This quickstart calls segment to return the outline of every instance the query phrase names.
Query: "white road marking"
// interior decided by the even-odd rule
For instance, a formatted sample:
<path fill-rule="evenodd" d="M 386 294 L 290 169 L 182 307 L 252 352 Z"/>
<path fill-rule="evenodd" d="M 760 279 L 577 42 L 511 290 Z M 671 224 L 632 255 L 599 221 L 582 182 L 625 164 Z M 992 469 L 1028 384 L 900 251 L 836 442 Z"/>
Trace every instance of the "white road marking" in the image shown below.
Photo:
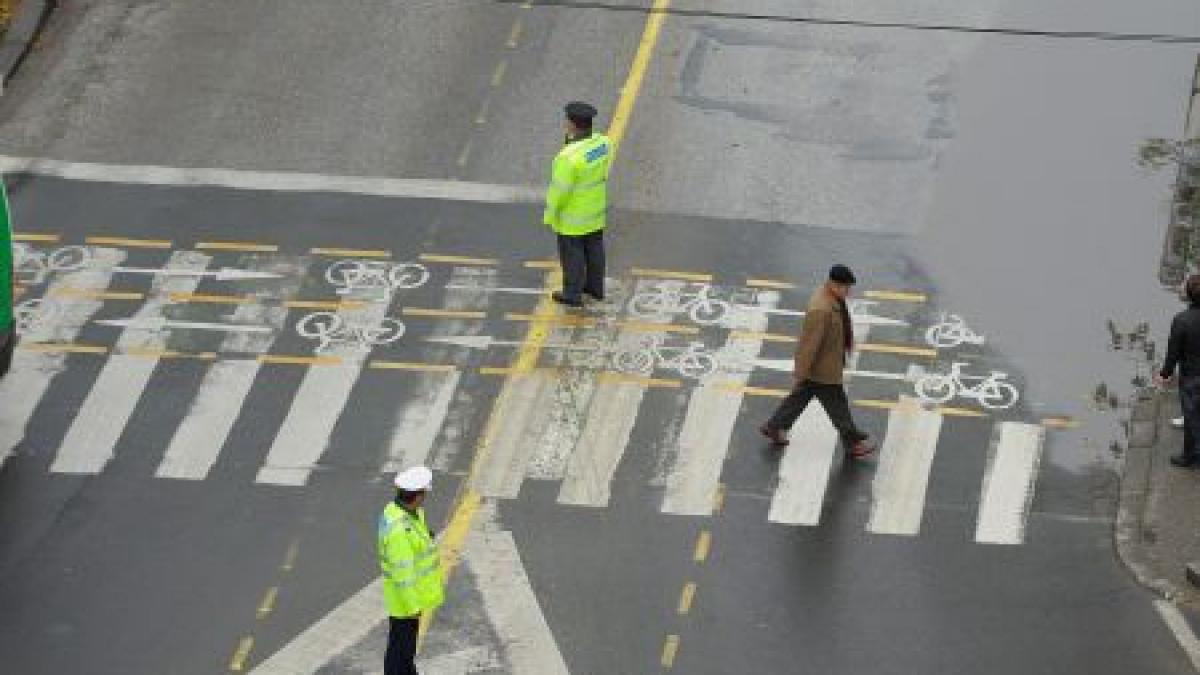
<path fill-rule="evenodd" d="M 890 411 L 887 432 L 880 451 L 879 465 L 872 487 L 872 504 L 867 531 L 883 534 L 914 535 L 919 532 L 923 512 L 928 481 L 943 418 L 939 413 L 923 409 L 914 397 L 903 396 L 897 407 Z"/>
<path fill-rule="evenodd" d="M 661 510 L 666 513 L 689 515 L 709 515 L 713 513 L 720 476 L 743 399 L 742 393 L 731 393 L 730 386 L 744 386 L 749 380 L 749 369 L 736 367 L 727 372 L 720 371 L 692 391 L 678 441 L 678 453 L 667 478 Z M 733 336 L 716 354 L 719 364 L 753 363 L 758 357 L 763 343 L 761 338 Z M 760 333 L 766 329 L 768 315 L 762 311 L 748 311 L 740 307 L 733 307 L 729 317 L 730 328 L 748 333 Z M 761 293 L 759 299 L 768 310 L 778 299 L 778 293 Z"/>
<path fill-rule="evenodd" d="M 309 627 L 251 671 L 251 675 L 297 675 L 315 673 L 337 656 L 350 649 L 386 620 L 387 612 L 384 602 L 382 578 L 376 578 Z"/>
<path fill-rule="evenodd" d="M 29 422 L 54 378 L 65 369 L 69 355 L 60 353 L 18 350 L 15 354 L 12 369 L 4 378 L 0 378 L 0 400 L 5 401 L 0 407 L 0 467 L 24 437 Z M 22 342 L 27 344 L 46 342 L 72 343 L 76 340 L 81 330 L 103 306 L 102 300 L 85 298 L 52 300 L 59 311 L 53 321 L 38 324 L 32 332 L 22 335 Z M 86 268 L 57 277 L 46 290 L 46 297 L 52 297 L 59 288 L 105 288 L 110 283 L 113 267 L 123 261 L 125 253 L 114 249 L 100 248 L 93 251 L 90 263 Z"/>
<path fill-rule="evenodd" d="M 301 486 L 306 484 L 313 469 L 327 448 L 330 436 L 348 401 L 352 390 L 359 377 L 370 350 L 352 342 L 334 342 L 323 351 L 321 355 L 339 357 L 341 364 L 308 368 L 286 416 L 275 437 L 264 464 L 258 471 L 256 482 L 279 485 Z M 336 314 L 349 325 L 378 328 L 386 316 L 391 303 L 393 290 L 389 287 L 381 293 L 378 289 L 355 289 L 347 297 L 360 302 L 339 309 Z"/>
<path fill-rule="evenodd" d="M 428 464 L 438 435 L 445 420 L 461 379 L 461 372 L 457 369 L 452 371 L 420 373 L 416 396 L 398 412 L 396 424 L 393 430 L 388 452 L 388 459 L 381 470 L 386 473 L 392 473 L 412 466 Z"/>
<path fill-rule="evenodd" d="M 106 164 L 61 161 L 50 159 L 0 156 L 0 174 L 22 173 L 78 180 L 155 185 L 210 186 L 240 189 L 291 192 L 333 192 L 392 197 L 399 197 L 493 203 L 537 203 L 543 199 L 544 190 L 536 187 L 435 180 L 328 175 L 294 172 L 274 172 L 242 170 Z"/>
<path fill-rule="evenodd" d="M 53 473 L 97 474 L 115 454 L 116 446 L 159 361 L 155 356 L 134 356 L 122 353 L 130 350 L 147 351 L 164 350 L 168 336 L 161 331 L 130 327 L 123 331 L 117 342 L 114 355 L 109 358 L 72 423 L 51 467 Z M 200 282 L 201 276 L 159 276 L 145 302 L 134 317 L 139 320 L 161 318 L 172 293 L 193 293 Z M 202 270 L 210 263 L 211 256 L 191 251 L 176 251 L 165 266 L 173 269 Z"/>
<path fill-rule="evenodd" d="M 557 500 L 561 504 L 601 507 L 609 504 L 612 479 L 627 446 L 636 420 L 636 413 L 647 389 L 643 383 L 625 381 L 605 381 L 597 383 L 581 436 L 568 462 Z"/>
<path fill-rule="evenodd" d="M 210 322 L 200 322 L 169 320 L 163 317 L 148 317 L 144 318 L 106 320 L 97 321 L 98 324 L 125 328 L 134 328 L 147 331 L 157 331 L 178 329 L 201 330 L 221 332 L 262 333 L 271 333 L 275 330 L 271 326 Z"/>
<path fill-rule="evenodd" d="M 768 520 L 776 523 L 812 526 L 819 522 L 839 441 L 838 434 L 820 404 L 814 399 L 797 420 L 789 435 L 790 443 L 785 449 L 779 468 L 779 480 L 771 501 Z"/>
<path fill-rule="evenodd" d="M 228 267 L 215 270 L 190 270 L 159 268 L 116 267 L 113 272 L 122 273 L 130 273 L 157 276 L 195 276 L 214 279 L 218 281 L 233 281 L 256 280 L 278 278 L 277 274 L 261 271 L 237 269 Z"/>
<path fill-rule="evenodd" d="M 1032 499 L 1045 438 L 1045 428 L 1040 425 L 1011 422 L 1001 422 L 998 437 L 992 447 L 983 482 L 975 540 L 981 543 L 1006 544 L 1019 544 L 1023 541 L 1026 519 Z"/>
<path fill-rule="evenodd" d="M 1167 626 L 1173 634 L 1190 661 L 1194 669 L 1200 671 L 1200 641 L 1191 628 L 1186 618 L 1176 605 L 1169 601 L 1159 598 L 1154 601 L 1155 608 Z"/>
<path fill-rule="evenodd" d="M 156 472 L 158 477 L 188 480 L 204 480 L 214 465 L 240 413 L 261 366 L 255 356 L 268 352 L 278 335 L 285 329 L 288 311 L 282 304 L 260 302 L 265 299 L 290 297 L 298 291 L 304 279 L 306 266 L 298 261 L 283 262 L 277 258 L 265 258 L 259 265 L 267 269 L 282 269 L 285 273 L 276 275 L 284 280 L 268 289 L 260 289 L 255 292 L 255 302 L 238 305 L 230 318 L 233 323 L 270 326 L 272 333 L 236 333 L 225 336 L 220 348 L 221 354 L 248 354 L 251 358 L 225 358 L 209 369 L 187 414 L 177 430 Z"/>
<path fill-rule="evenodd" d="M 511 376 L 507 384 L 510 388 L 485 464 L 475 478 L 475 489 L 485 497 L 516 498 L 519 492 L 528 461 L 534 451 L 533 434 L 540 432 L 549 421 L 556 376 L 546 371 L 534 371 L 529 373 Z"/>

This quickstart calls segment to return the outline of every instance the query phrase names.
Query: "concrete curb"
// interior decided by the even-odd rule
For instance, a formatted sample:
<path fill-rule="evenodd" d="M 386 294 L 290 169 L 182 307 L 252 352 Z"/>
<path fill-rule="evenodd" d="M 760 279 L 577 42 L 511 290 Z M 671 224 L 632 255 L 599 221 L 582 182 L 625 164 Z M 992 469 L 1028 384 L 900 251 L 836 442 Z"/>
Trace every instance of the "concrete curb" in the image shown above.
<path fill-rule="evenodd" d="M 0 45 L 0 95 L 3 95 L 9 81 L 29 52 L 52 10 L 56 7 L 58 0 L 23 0 L 14 17 L 11 25 Z"/>
<path fill-rule="evenodd" d="M 1162 599 L 1171 601 L 1178 596 L 1180 589 L 1174 582 L 1155 575 L 1149 558 L 1140 545 L 1149 534 L 1143 528 L 1151 490 L 1150 479 L 1162 410 L 1162 395 L 1157 393 L 1147 398 L 1137 400 L 1134 404 L 1130 422 L 1128 442 L 1120 483 L 1119 505 L 1114 530 L 1116 547 L 1119 558 L 1140 584 L 1149 589 Z"/>

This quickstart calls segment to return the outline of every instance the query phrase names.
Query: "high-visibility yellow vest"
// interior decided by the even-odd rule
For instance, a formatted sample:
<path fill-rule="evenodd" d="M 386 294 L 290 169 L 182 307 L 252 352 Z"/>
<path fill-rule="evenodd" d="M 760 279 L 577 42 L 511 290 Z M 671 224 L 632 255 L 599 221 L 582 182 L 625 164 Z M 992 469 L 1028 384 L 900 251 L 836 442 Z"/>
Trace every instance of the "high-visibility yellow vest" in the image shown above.
<path fill-rule="evenodd" d="M 389 615 L 398 618 L 411 617 L 440 606 L 444 599 L 443 577 L 437 547 L 426 524 L 423 510 L 418 509 L 415 517 L 393 502 L 388 504 L 381 515 L 378 528 L 378 552 L 383 579 L 385 599 Z"/>
<path fill-rule="evenodd" d="M 607 184 L 613 149 L 612 141 L 603 134 L 593 132 L 591 136 L 571 142 L 563 147 L 554 158 L 551 179 L 547 194 L 543 222 L 559 234 L 574 236 L 584 235 L 603 229 L 606 224 L 607 196 Z"/>

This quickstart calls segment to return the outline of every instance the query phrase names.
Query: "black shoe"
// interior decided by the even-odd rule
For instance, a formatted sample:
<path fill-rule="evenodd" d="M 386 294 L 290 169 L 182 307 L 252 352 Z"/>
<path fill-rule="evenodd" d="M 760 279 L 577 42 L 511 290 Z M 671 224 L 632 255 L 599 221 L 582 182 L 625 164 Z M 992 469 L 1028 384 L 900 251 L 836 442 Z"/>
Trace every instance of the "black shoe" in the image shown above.
<path fill-rule="evenodd" d="M 552 292 L 552 299 L 558 303 L 569 307 L 578 308 L 583 306 L 582 300 L 578 298 L 570 298 L 559 292 Z"/>
<path fill-rule="evenodd" d="M 1181 454 L 1179 455 L 1170 456 L 1170 463 L 1176 467 L 1185 468 L 1191 468 L 1196 467 L 1199 462 L 1195 457 Z"/>
<path fill-rule="evenodd" d="M 583 293 L 586 296 L 597 302 L 603 302 L 605 298 L 603 293 L 598 294 L 592 292 L 588 290 L 584 290 Z"/>

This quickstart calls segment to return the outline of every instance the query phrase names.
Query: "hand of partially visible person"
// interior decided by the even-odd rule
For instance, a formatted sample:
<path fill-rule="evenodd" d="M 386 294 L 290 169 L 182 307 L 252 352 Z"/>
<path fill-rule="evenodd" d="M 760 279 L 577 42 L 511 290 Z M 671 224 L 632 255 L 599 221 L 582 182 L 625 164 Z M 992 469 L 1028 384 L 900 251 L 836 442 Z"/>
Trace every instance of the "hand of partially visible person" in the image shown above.
<path fill-rule="evenodd" d="M 1175 377 L 1171 376 L 1165 376 L 1160 373 L 1156 372 L 1153 378 L 1155 384 L 1161 387 L 1166 387 L 1173 383 Z"/>

